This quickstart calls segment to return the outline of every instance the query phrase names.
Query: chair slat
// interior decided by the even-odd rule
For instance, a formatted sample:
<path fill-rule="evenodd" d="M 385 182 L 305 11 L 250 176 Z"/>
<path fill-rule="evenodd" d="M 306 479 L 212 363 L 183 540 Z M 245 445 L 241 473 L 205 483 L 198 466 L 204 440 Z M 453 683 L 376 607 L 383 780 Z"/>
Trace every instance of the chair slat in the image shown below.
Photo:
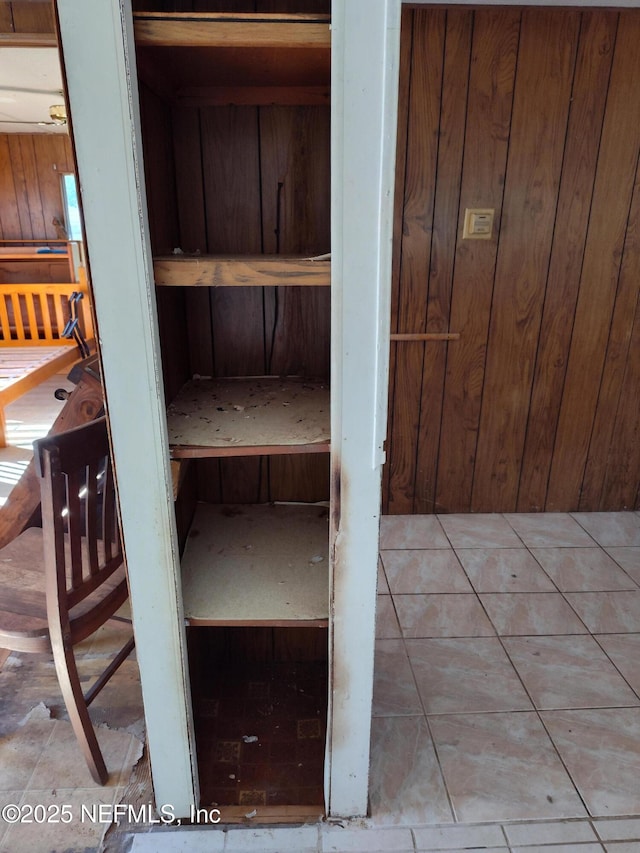
<path fill-rule="evenodd" d="M 71 573 L 71 589 L 75 589 L 81 586 L 83 581 L 83 536 L 85 528 L 83 514 L 83 502 L 80 495 L 85 482 L 86 475 L 83 467 L 80 471 L 74 470 L 67 473 L 68 482 L 67 491 L 67 513 L 64 519 L 66 523 Z"/>
<path fill-rule="evenodd" d="M 2 334 L 2 340 L 7 341 L 11 339 L 11 325 L 8 310 L 8 302 L 10 301 L 10 297 L 6 294 L 2 294 L 2 298 L 0 300 L 0 327 Z"/>
<path fill-rule="evenodd" d="M 18 340 L 25 340 L 25 329 L 23 321 L 20 297 L 17 293 L 11 293 L 11 300 L 14 316 L 14 322 Z"/>
<path fill-rule="evenodd" d="M 100 569 L 98 555 L 98 540 L 101 535 L 101 532 L 95 521 L 99 517 L 98 498 L 98 485 L 97 476 L 102 460 L 97 462 L 93 461 L 87 466 L 87 474 L 85 486 L 86 490 L 84 497 L 85 525 L 85 537 L 88 554 L 89 572 L 90 576 L 98 575 Z"/>
<path fill-rule="evenodd" d="M 34 294 L 25 294 L 24 297 L 26 310 L 28 334 L 29 338 L 33 340 L 40 340 L 40 335 L 36 313 Z"/>
<path fill-rule="evenodd" d="M 45 293 L 39 293 L 38 297 L 42 319 L 44 338 L 49 341 L 54 341 L 58 336 L 54 337 L 54 330 L 52 325 L 51 316 L 49 305 L 49 296 Z"/>
<path fill-rule="evenodd" d="M 102 478 L 103 499 L 102 512 L 102 519 L 103 539 L 105 551 L 105 560 L 110 560 L 116 554 L 120 552 L 119 531 L 117 523 L 113 472 L 110 464 L 106 464 L 104 470 Z"/>
<path fill-rule="evenodd" d="M 68 317 L 65 316 L 65 310 L 68 315 L 68 301 L 69 293 L 58 293 L 56 292 L 53 297 L 56 322 L 56 324 L 60 334 L 65 327 Z"/>

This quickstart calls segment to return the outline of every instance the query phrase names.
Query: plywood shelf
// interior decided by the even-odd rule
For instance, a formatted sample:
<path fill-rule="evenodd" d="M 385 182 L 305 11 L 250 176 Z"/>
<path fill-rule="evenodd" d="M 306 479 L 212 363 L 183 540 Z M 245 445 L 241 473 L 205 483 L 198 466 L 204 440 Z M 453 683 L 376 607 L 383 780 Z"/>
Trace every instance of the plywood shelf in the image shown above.
<path fill-rule="evenodd" d="M 167 409 L 168 431 L 172 459 L 187 458 L 328 452 L 330 439 L 329 390 L 327 383 L 309 381 L 297 378 L 254 377 L 226 379 L 194 379 L 185 384 Z"/>
<path fill-rule="evenodd" d="M 182 560 L 182 585 L 185 619 L 189 626 L 278 626 L 323 627 L 328 624 L 329 607 L 328 588 L 328 509 L 319 505 L 215 505 L 200 503 L 197 507 Z"/>
<path fill-rule="evenodd" d="M 330 259 L 315 260 L 307 257 L 278 255 L 234 256 L 184 255 L 160 256 L 154 258 L 154 275 L 156 285 L 167 286 L 330 286 Z"/>
<path fill-rule="evenodd" d="M 302 14 L 158 13 L 140 12 L 133 15 L 138 68 L 144 82 L 163 97 L 174 102 L 208 104 L 233 103 L 256 104 L 273 102 L 321 104 L 329 102 L 331 33 L 329 16 Z"/>
<path fill-rule="evenodd" d="M 139 12 L 134 15 L 135 38 L 137 46 L 240 48 L 280 48 L 288 50 L 320 48 L 330 49 L 330 17 L 303 13 L 293 14 L 213 13 L 186 12 L 182 13 Z"/>

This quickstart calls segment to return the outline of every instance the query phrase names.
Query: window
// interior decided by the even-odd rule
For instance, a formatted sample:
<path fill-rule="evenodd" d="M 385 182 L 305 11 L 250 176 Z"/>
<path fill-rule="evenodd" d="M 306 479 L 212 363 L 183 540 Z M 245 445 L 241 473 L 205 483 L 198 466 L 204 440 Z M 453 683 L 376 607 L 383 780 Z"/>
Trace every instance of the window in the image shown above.
<path fill-rule="evenodd" d="M 76 178 L 73 173 L 63 173 L 61 177 L 62 179 L 62 192 L 64 205 L 65 227 L 69 240 L 74 241 L 83 241 L 82 228 L 77 189 Z"/>

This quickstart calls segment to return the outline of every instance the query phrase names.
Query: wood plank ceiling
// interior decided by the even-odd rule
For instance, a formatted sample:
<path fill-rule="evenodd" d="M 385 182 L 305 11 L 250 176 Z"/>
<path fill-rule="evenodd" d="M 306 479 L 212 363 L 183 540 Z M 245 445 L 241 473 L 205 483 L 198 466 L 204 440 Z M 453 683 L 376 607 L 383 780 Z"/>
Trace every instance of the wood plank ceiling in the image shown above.
<path fill-rule="evenodd" d="M 637 507 L 640 478 L 640 310 L 638 299 L 640 280 L 640 173 L 640 11 L 425 8 L 404 11 L 399 125 L 392 333 L 455 332 L 460 340 L 392 343 L 389 429 L 384 508 L 389 513 L 614 510 Z M 492 240 L 461 239 L 465 208 L 494 208 L 495 220 Z"/>

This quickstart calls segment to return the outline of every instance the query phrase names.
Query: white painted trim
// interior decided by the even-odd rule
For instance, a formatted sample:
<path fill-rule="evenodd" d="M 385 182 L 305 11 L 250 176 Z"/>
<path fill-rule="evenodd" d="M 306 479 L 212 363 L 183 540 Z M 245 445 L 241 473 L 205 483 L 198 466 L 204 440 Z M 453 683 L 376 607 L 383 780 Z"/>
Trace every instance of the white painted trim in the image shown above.
<path fill-rule="evenodd" d="M 188 677 L 185 667 L 185 634 L 180 591 L 177 582 L 179 572 L 157 324 L 145 198 L 131 11 L 127 0 L 94 3 L 83 0 L 57 0 L 61 37 L 85 222 L 85 228 L 101 348 L 103 372 L 119 492 L 147 732 L 156 803 L 172 805 L 177 816 L 188 816 L 191 804 L 198 801 L 191 747 L 193 735 Z"/>
<path fill-rule="evenodd" d="M 332 399 L 332 491 L 340 509 L 338 529 L 332 531 L 333 567 L 331 589 L 333 612 L 330 633 L 331 696 L 326 774 L 327 803 L 330 816 L 366 815 L 368 800 L 369 747 L 372 699 L 382 448 L 386 428 L 394 173 L 400 29 L 400 0 L 334 0 L 332 8 Z"/>

